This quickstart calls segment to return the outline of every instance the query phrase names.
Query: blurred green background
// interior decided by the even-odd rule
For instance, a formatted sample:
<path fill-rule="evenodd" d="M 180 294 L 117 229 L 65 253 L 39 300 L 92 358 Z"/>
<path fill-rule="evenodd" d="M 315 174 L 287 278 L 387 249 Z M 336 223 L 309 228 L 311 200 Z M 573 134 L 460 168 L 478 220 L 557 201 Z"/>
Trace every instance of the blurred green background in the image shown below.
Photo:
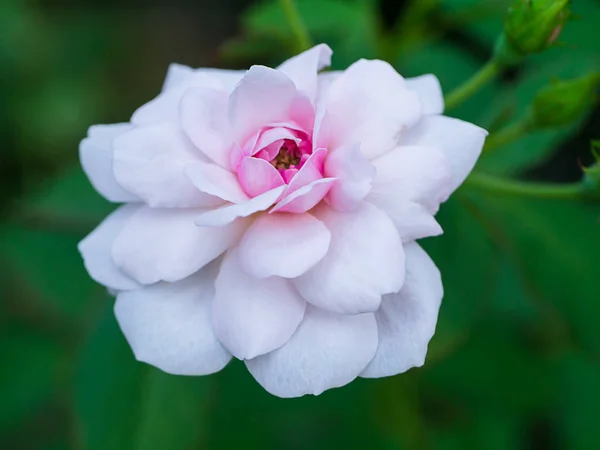
<path fill-rule="evenodd" d="M 135 361 L 114 320 L 110 295 L 87 276 L 75 246 L 113 207 L 92 190 L 78 163 L 77 146 L 91 124 L 127 121 L 134 109 L 157 94 L 169 63 L 242 69 L 256 63 L 275 65 L 293 54 L 296 45 L 278 2 L 183 0 L 1 0 L 0 5 L 0 315 L 0 444 L 4 449 L 84 450 L 303 449 L 600 449 L 600 204 L 521 197 L 467 184 L 438 213 L 446 234 L 423 243 L 442 271 L 446 293 L 426 366 L 389 379 L 361 380 L 318 396 L 283 401 L 266 393 L 236 360 L 218 375 L 198 378 L 174 377 Z M 487 60 L 500 29 L 507 0 L 297 0 L 314 42 L 328 42 L 334 50 L 334 68 L 343 68 L 360 57 L 387 59 L 406 77 L 435 72 L 447 93 L 471 75 Z M 494 131 L 523 115 L 536 91 L 554 78 L 584 75 L 600 67 L 600 0 L 575 0 L 572 8 L 579 18 L 567 24 L 559 46 L 528 59 L 450 113 Z M 580 164 L 591 163 L 590 140 L 600 138 L 600 113 L 598 109 L 575 123 L 528 136 L 481 159 L 477 171 L 504 177 L 559 182 L 577 181 L 581 176 Z"/>

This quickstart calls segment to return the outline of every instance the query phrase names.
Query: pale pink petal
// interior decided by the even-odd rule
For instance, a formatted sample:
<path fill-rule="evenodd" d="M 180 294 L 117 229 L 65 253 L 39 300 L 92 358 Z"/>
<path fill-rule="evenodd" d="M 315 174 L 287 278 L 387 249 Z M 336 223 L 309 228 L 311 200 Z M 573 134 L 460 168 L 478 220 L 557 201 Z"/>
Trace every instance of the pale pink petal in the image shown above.
<path fill-rule="evenodd" d="M 252 66 L 231 94 L 229 106 L 229 120 L 233 128 L 236 141 L 241 145 L 253 134 L 265 126 L 278 122 L 289 120 L 290 110 L 297 93 L 294 83 L 285 75 L 279 71 L 262 66 Z"/>
<path fill-rule="evenodd" d="M 115 305 L 115 312 L 118 323 L 133 351 L 137 360 L 153 365 L 168 373 L 178 375 L 205 375 L 219 371 L 230 361 L 231 356 L 219 342 L 212 328 L 211 313 L 211 302 L 215 291 L 214 286 L 215 268 L 212 264 L 197 274 L 175 283 L 160 283 L 137 290 L 119 293 Z"/>
<path fill-rule="evenodd" d="M 315 110 L 313 105 L 308 97 L 302 93 L 298 93 L 292 104 L 290 112 L 290 119 L 292 123 L 297 124 L 297 126 L 300 130 L 305 132 L 309 135 L 312 134 L 315 117 Z"/>
<path fill-rule="evenodd" d="M 246 272 L 255 277 L 260 278 L 270 277 L 274 275 L 286 278 L 294 278 L 306 272 L 325 256 L 329 247 L 331 234 L 324 224 L 308 213 L 296 214 L 275 213 L 260 215 L 246 231 L 239 245 L 239 262 Z"/>
<path fill-rule="evenodd" d="M 443 295 L 443 287 L 439 271 L 427 253 L 415 242 L 405 245 L 406 259 L 406 281 L 400 293 L 384 296 L 379 310 L 375 313 L 379 334 L 379 345 L 376 355 L 360 376 L 374 378 L 389 376 L 404 372 L 413 367 L 418 367 L 424 365 L 428 344 L 435 331 L 438 313 Z"/>
<path fill-rule="evenodd" d="M 200 162 L 196 162 L 186 165 L 184 171 L 186 175 L 201 192 L 220 198 L 229 202 L 236 203 L 247 201 L 249 198 L 242 189 L 236 175 L 215 164 Z"/>
<path fill-rule="evenodd" d="M 375 175 L 375 168 L 361 153 L 359 144 L 346 145 L 339 148 L 330 153 L 325 161 L 325 176 L 337 178 L 338 180 L 328 193 L 327 200 L 330 205 L 336 209 L 342 211 L 349 211 L 355 209 L 361 200 L 363 200 L 371 190 L 371 183 Z"/>
<path fill-rule="evenodd" d="M 118 136 L 128 131 L 133 127 L 128 123 L 121 124 L 101 125 L 96 125 L 89 128 L 87 137 L 81 141 L 79 149 L 80 160 L 84 171 L 94 187 L 103 197 L 112 202 L 135 202 L 140 200 L 136 196 L 128 192 L 119 185 L 115 179 L 113 168 L 113 149 L 112 144 L 114 139 Z"/>
<path fill-rule="evenodd" d="M 445 155 L 452 172 L 452 177 L 450 193 L 456 189 L 464 180 L 473 168 L 481 152 L 487 135 L 487 131 L 470 123 L 456 119 L 443 116 L 432 115 L 423 117 L 417 124 L 406 131 L 401 137 L 400 145 L 413 145 L 437 148 Z"/>
<path fill-rule="evenodd" d="M 100 225 L 79 243 L 78 248 L 83 258 L 85 266 L 91 278 L 113 290 L 127 290 L 139 288 L 139 284 L 124 274 L 117 266 L 113 260 L 111 252 L 111 247 L 114 241 L 132 215 L 140 207 L 136 205 L 126 205 L 120 207 L 102 221 Z"/>
<path fill-rule="evenodd" d="M 238 240 L 246 226 L 244 220 L 236 221 L 225 227 L 197 227 L 193 221 L 199 213 L 195 209 L 155 209 L 144 207 L 134 213 L 114 242 L 112 248 L 113 259 L 123 272 L 142 284 L 149 284 L 163 280 L 171 282 L 180 280 L 194 273 L 219 256 Z"/>
<path fill-rule="evenodd" d="M 202 151 L 208 158 L 225 168 L 229 169 L 230 165 L 231 152 L 234 144 L 232 137 L 232 132 L 227 117 L 228 95 L 223 91 L 207 88 L 191 88 L 183 95 L 180 105 L 180 115 L 181 125 L 184 131 L 196 147 Z"/>
<path fill-rule="evenodd" d="M 422 107 L 417 94 L 407 88 L 404 80 L 388 63 L 376 60 L 372 61 L 360 60 L 348 68 L 330 85 L 326 95 L 326 113 L 330 128 L 328 148 L 331 150 L 346 144 L 360 143 L 363 153 L 369 160 L 385 153 L 396 145 L 403 130 L 417 122 L 422 113 Z"/>
<path fill-rule="evenodd" d="M 230 93 L 245 74 L 245 70 L 226 70 L 210 68 L 206 68 L 194 69 L 184 65 L 172 63 L 169 67 L 162 89 L 164 91 L 186 84 L 192 83 L 199 73 L 202 76 L 208 76 L 220 82 L 224 91 Z"/>
<path fill-rule="evenodd" d="M 266 210 L 276 202 L 281 196 L 287 186 L 281 186 L 244 202 L 223 207 L 209 211 L 204 212 L 197 216 L 195 220 L 196 225 L 203 227 L 221 227 L 230 223 L 239 217 L 247 217 L 257 212 Z"/>
<path fill-rule="evenodd" d="M 177 123 L 179 120 L 179 108 L 181 99 L 187 90 L 194 87 L 200 87 L 223 90 L 223 85 L 218 79 L 207 74 L 201 73 L 194 73 L 182 82 L 171 88 L 162 92 L 154 99 L 138 108 L 131 117 L 131 122 L 136 125 L 141 126 L 153 125 L 166 122 Z"/>
<path fill-rule="evenodd" d="M 436 76 L 431 74 L 427 74 L 412 78 L 405 79 L 407 88 L 417 93 L 421 101 L 423 108 L 423 114 L 427 115 L 434 114 L 442 114 L 444 110 L 444 98 L 440 83 Z"/>
<path fill-rule="evenodd" d="M 300 188 L 282 199 L 271 211 L 271 213 L 277 212 L 302 213 L 308 211 L 318 204 L 327 194 L 337 180 L 333 178 L 321 178 L 310 183 Z"/>
<path fill-rule="evenodd" d="M 255 197 L 285 184 L 281 175 L 277 169 L 267 161 L 263 159 L 250 157 L 246 157 L 241 162 L 237 170 L 238 177 L 241 187 L 248 196 Z"/>
<path fill-rule="evenodd" d="M 324 161 L 327 154 L 327 150 L 323 148 L 316 150 L 308 159 L 292 179 L 284 195 L 288 195 L 296 191 L 302 187 L 322 178 L 323 176 Z"/>
<path fill-rule="evenodd" d="M 325 44 L 320 44 L 286 61 L 278 67 L 278 70 L 286 74 L 294 83 L 299 91 L 304 92 L 311 101 L 315 99 L 317 88 L 317 72 L 330 65 L 331 61 L 332 51 L 330 47 Z"/>
<path fill-rule="evenodd" d="M 248 359 L 275 350 L 288 341 L 303 318 L 306 304 L 289 280 L 277 277 L 262 279 L 255 278 L 248 274 L 241 268 L 235 251 L 228 251 L 216 281 L 216 293 L 213 303 L 213 322 L 215 331 L 222 344 L 235 356 L 240 359 Z"/>
<path fill-rule="evenodd" d="M 115 177 L 118 183 L 153 207 L 207 207 L 222 204 L 222 200 L 200 192 L 184 174 L 184 168 L 187 164 L 203 160 L 197 150 L 193 148 L 186 138 L 175 124 L 164 124 L 134 129 L 123 134 L 116 138 L 113 143 L 114 151 L 114 159 L 113 166 Z"/>
<path fill-rule="evenodd" d="M 342 314 L 353 314 L 374 311 L 379 307 L 381 295 L 398 292 L 402 286 L 404 279 L 404 254 L 400 238 L 392 222 L 387 216 L 372 205 L 362 202 L 358 208 L 351 212 L 339 212 L 326 205 L 321 205 L 313 211 L 313 215 L 323 222 L 331 232 L 332 237 L 327 255 L 309 271 L 293 280 L 299 291 L 306 300 L 318 307 Z"/>
<path fill-rule="evenodd" d="M 288 128 L 282 127 L 273 127 L 262 132 L 253 147 L 248 154 L 251 155 L 255 155 L 259 151 L 275 143 L 285 139 L 291 140 L 298 144 L 302 141 Z M 279 151 L 278 147 L 275 152 L 270 154 L 269 160 L 275 158 Z"/>
<path fill-rule="evenodd" d="M 373 181 L 372 190 L 367 199 L 387 214 L 393 221 L 405 242 L 442 233 L 442 229 L 432 216 L 438 211 L 440 204 L 448 198 L 452 184 L 452 174 L 445 156 L 439 150 L 430 147 L 412 146 L 401 146 L 372 161 L 377 170 L 377 175 Z"/>
<path fill-rule="evenodd" d="M 356 378 L 373 357 L 377 348 L 377 326 L 373 314 L 339 315 L 308 306 L 303 320 L 296 332 L 286 344 L 277 350 L 247 361 L 246 365 L 253 376 L 267 391 L 274 395 L 285 398 L 298 397 L 308 394 L 318 395 L 329 389 L 344 386 Z"/>

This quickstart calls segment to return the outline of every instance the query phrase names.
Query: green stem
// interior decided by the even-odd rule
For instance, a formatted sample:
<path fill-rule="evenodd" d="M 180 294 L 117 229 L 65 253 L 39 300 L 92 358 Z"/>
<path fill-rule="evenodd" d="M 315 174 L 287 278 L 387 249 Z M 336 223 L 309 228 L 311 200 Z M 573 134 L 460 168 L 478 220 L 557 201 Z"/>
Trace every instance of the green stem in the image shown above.
<path fill-rule="evenodd" d="M 489 153 L 518 139 L 533 129 L 531 121 L 527 118 L 507 126 L 496 133 L 492 133 L 485 143 L 484 152 Z"/>
<path fill-rule="evenodd" d="M 298 11 L 297 6 L 294 0 L 280 0 L 284 13 L 295 37 L 297 42 L 297 49 L 300 53 L 312 47 L 312 43 L 304 22 Z"/>
<path fill-rule="evenodd" d="M 459 105 L 469 98 L 478 91 L 501 72 L 502 66 L 496 60 L 492 59 L 483 66 L 469 79 L 461 85 L 454 89 L 447 97 L 445 101 L 446 110 L 449 110 Z"/>
<path fill-rule="evenodd" d="M 586 199 L 600 199 L 600 192 L 591 191 L 586 189 L 584 185 L 580 183 L 557 184 L 551 183 L 545 183 L 525 182 L 497 177 L 480 173 L 473 173 L 466 179 L 466 184 L 484 190 L 507 195 L 517 195 L 530 197 L 556 199 L 573 199 L 577 200 Z"/>

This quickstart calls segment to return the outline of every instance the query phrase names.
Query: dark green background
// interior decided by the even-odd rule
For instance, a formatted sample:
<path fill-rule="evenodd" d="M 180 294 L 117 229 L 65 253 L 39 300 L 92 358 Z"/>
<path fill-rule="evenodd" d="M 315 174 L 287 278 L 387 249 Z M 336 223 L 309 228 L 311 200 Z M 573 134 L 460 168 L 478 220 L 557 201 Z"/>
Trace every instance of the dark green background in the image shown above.
<path fill-rule="evenodd" d="M 112 315 L 112 299 L 86 275 L 75 245 L 114 207 L 94 193 L 77 162 L 77 147 L 90 124 L 127 121 L 134 109 L 157 94 L 169 61 L 198 66 L 242 68 L 254 63 L 275 64 L 292 55 L 296 44 L 277 2 L 211 1 L 1 0 L 0 11 L 0 447 L 8 449 L 162 450 L 225 449 L 574 449 L 600 450 L 600 205 L 510 196 L 466 185 L 438 213 L 446 235 L 423 242 L 443 273 L 446 294 L 425 367 L 394 378 L 358 381 L 319 396 L 281 401 L 262 390 L 238 361 L 217 375 L 199 378 L 173 377 L 135 361 Z M 334 49 L 334 68 L 343 68 L 360 57 L 388 59 L 405 77 L 434 72 L 447 93 L 481 66 L 489 56 L 495 38 L 501 30 L 506 0 L 423 0 L 407 1 L 297 0 L 314 42 L 327 41 Z M 572 7 L 580 19 L 568 24 L 559 45 L 510 71 L 450 114 L 494 130 L 523 115 L 535 92 L 553 78 L 584 75 L 600 66 L 600 0 L 575 0 Z M 533 134 L 482 159 L 476 170 L 507 177 L 562 182 L 577 180 L 581 174 L 579 162 L 590 163 L 590 140 L 600 138 L 600 114 L 597 110 L 573 125 Z"/>

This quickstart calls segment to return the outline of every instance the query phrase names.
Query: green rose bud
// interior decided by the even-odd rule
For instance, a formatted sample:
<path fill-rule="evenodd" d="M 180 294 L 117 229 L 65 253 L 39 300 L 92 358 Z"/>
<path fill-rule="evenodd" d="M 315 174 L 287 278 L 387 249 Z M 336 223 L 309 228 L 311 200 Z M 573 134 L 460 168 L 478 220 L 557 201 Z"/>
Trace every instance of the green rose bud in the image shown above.
<path fill-rule="evenodd" d="M 565 125 L 577 120 L 590 111 L 597 98 L 597 92 L 600 85 L 600 74 L 596 73 L 586 76 L 569 80 L 555 81 L 538 92 L 532 104 L 532 122 L 536 127 L 540 128 Z"/>
<path fill-rule="evenodd" d="M 551 46 L 557 39 L 570 15 L 568 6 L 571 0 L 514 0 L 505 17 L 504 29 L 506 38 L 511 47 L 518 53 L 525 54 L 541 52 Z"/>

